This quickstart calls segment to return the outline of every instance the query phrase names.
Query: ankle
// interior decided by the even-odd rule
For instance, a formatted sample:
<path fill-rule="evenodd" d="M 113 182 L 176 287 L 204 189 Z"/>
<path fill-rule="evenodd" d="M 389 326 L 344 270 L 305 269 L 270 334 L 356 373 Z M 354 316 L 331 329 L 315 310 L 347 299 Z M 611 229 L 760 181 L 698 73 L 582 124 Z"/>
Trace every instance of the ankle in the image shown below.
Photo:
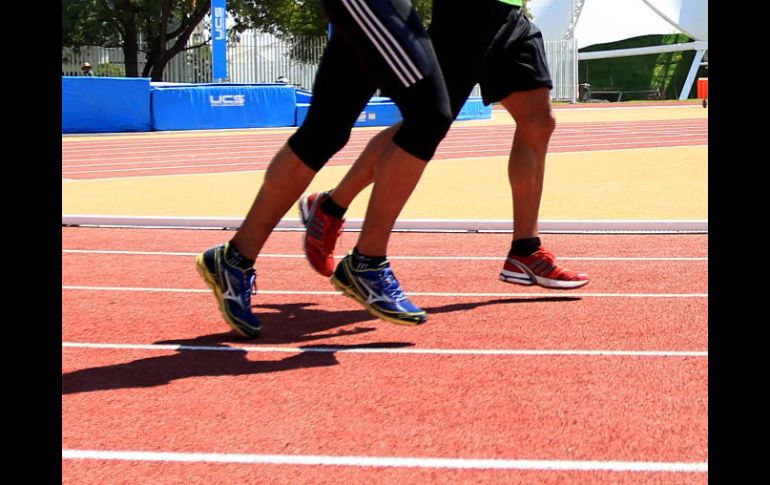
<path fill-rule="evenodd" d="M 241 255 L 234 243 L 231 240 L 226 247 L 224 256 L 227 263 L 240 269 L 247 270 L 253 267 L 255 263 L 255 260 L 246 258 L 245 256 Z"/>
<path fill-rule="evenodd" d="M 384 256 L 373 256 L 362 254 L 359 252 L 357 247 L 354 247 L 352 254 L 352 264 L 355 269 L 363 270 L 364 269 L 373 269 L 379 267 L 383 263 L 387 261 L 387 257 L 383 255 Z"/>
<path fill-rule="evenodd" d="M 343 219 L 345 213 L 347 209 L 339 205 L 332 199 L 331 195 L 327 194 L 321 201 L 321 208 L 324 213 L 339 219 Z"/>
<path fill-rule="evenodd" d="M 530 237 L 532 238 L 513 239 L 508 256 L 529 256 L 536 252 L 542 245 L 541 241 L 539 237 Z"/>

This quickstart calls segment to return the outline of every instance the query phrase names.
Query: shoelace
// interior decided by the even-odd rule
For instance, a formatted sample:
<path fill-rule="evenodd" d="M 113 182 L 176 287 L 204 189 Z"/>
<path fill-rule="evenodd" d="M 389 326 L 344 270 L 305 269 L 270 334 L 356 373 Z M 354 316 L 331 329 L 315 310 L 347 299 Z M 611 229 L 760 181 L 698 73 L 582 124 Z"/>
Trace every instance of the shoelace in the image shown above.
<path fill-rule="evenodd" d="M 556 264 L 556 258 L 554 254 L 545 248 L 542 248 L 533 255 L 541 255 L 544 260 L 548 262 L 552 266 L 548 273 L 552 272 L 555 277 L 559 277 L 567 279 L 577 279 L 578 273 L 563 267 Z"/>
<path fill-rule="evenodd" d="M 536 252 L 531 256 L 536 256 L 540 255 L 545 260 L 552 264 L 554 264 L 556 259 L 554 254 L 550 251 L 548 249 L 542 248 Z"/>
<path fill-rule="evenodd" d="M 385 266 L 380 272 L 380 280 L 382 283 L 382 289 L 393 301 L 397 302 L 405 300 L 407 298 L 400 286 L 393 272 L 389 266 Z"/>
<path fill-rule="evenodd" d="M 257 290 L 256 273 L 254 268 L 244 271 L 244 282 L 246 282 L 249 290 L 246 294 L 246 300 L 250 305 L 250 299 L 251 295 L 256 294 Z"/>

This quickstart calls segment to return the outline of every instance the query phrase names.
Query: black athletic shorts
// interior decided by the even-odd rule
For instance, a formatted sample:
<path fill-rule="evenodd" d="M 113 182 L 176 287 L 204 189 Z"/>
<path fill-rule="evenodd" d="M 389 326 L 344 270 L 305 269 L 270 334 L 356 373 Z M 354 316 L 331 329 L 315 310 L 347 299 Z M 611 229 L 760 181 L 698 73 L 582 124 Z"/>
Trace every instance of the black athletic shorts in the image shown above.
<path fill-rule="evenodd" d="M 434 0 L 432 18 L 429 32 L 442 70 L 449 95 L 453 114 L 456 117 L 474 86 L 480 83 L 484 104 L 501 101 L 511 93 L 544 87 L 552 89 L 553 85 L 546 60 L 544 45 L 540 30 L 522 14 L 519 8 L 494 0 L 461 1 L 457 0 Z"/>

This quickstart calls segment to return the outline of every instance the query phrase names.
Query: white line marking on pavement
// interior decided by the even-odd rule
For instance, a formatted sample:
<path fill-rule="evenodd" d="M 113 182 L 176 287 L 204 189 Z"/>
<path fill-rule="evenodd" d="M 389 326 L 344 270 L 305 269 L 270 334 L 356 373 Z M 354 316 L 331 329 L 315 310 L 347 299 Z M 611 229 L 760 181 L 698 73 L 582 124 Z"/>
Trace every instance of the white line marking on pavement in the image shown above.
<path fill-rule="evenodd" d="M 93 343 L 89 342 L 62 342 L 62 348 L 102 349 L 113 350 L 183 351 L 243 352 L 248 353 L 336 353 L 381 354 L 430 355 L 517 356 L 603 356 L 626 357 L 708 357 L 708 351 L 639 350 L 602 350 L 514 349 L 450 349 L 416 348 L 361 347 L 351 346 L 345 347 L 331 346 L 325 347 L 249 346 L 214 346 L 163 344 Z"/>
<path fill-rule="evenodd" d="M 589 297 L 626 298 L 708 298 L 708 293 L 589 293 L 572 291 L 568 293 L 490 293 L 462 293 L 440 292 L 410 292 L 410 295 L 419 296 L 450 297 L 466 297 L 537 298 Z M 161 292 L 176 293 L 210 293 L 210 289 L 184 288 L 161 288 L 139 287 L 114 287 L 62 285 L 62 290 L 89 291 Z M 264 295 L 301 295 L 334 296 L 342 294 L 336 291 L 306 291 L 284 290 L 268 290 L 260 289 L 258 293 Z"/>

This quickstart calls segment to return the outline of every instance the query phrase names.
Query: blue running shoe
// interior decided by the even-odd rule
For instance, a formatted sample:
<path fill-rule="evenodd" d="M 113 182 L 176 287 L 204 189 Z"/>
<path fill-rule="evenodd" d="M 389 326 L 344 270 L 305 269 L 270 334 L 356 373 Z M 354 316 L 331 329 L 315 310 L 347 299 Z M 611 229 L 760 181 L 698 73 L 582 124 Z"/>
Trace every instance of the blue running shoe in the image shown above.
<path fill-rule="evenodd" d="M 219 305 L 220 312 L 228 325 L 238 334 L 248 338 L 258 338 L 261 328 L 259 320 L 251 313 L 251 295 L 256 292 L 256 271 L 252 268 L 244 270 L 229 264 L 225 258 L 225 252 L 230 242 L 210 248 L 196 257 L 196 269 L 206 283 L 213 291 Z"/>
<path fill-rule="evenodd" d="M 352 263 L 352 253 L 348 253 L 337 266 L 331 278 L 332 284 L 346 295 L 360 302 L 370 313 L 379 318 L 394 323 L 404 325 L 420 325 L 427 320 L 427 313 L 413 304 L 403 292 L 388 262 L 384 262 L 374 269 L 367 269 L 357 270 Z"/>

